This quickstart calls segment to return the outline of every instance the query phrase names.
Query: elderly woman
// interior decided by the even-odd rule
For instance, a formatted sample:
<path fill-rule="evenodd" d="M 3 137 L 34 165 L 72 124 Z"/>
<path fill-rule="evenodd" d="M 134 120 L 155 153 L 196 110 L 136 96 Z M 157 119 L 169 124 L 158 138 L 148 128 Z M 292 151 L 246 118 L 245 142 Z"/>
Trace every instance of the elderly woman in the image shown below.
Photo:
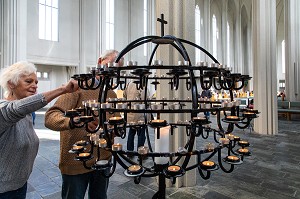
<path fill-rule="evenodd" d="M 33 164 L 39 147 L 39 140 L 33 128 L 32 117 L 31 113 L 43 107 L 52 100 L 62 94 L 73 92 L 77 90 L 78 86 L 76 80 L 71 80 L 66 84 L 56 89 L 39 94 L 37 94 L 37 83 L 36 68 L 34 64 L 27 62 L 18 62 L 8 67 L 1 71 L 0 80 L 0 84 L 4 90 L 4 99 L 0 101 L 0 147 L 1 151 L 0 162 L 0 199 L 9 198 L 26 199 L 27 181 L 32 171 Z"/>

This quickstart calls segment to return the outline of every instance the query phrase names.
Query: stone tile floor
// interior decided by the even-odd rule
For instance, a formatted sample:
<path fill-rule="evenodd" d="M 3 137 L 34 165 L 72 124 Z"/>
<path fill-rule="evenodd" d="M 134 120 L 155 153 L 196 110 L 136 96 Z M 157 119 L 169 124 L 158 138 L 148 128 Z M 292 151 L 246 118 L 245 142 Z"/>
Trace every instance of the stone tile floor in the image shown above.
<path fill-rule="evenodd" d="M 242 165 L 236 166 L 234 171 L 229 174 L 224 172 L 220 169 L 213 172 L 210 179 L 204 180 L 197 173 L 197 185 L 192 187 L 174 188 L 167 188 L 166 194 L 166 198 L 194 199 L 198 198 L 213 199 L 261 199 L 265 198 L 274 199 L 279 199 L 300 198 L 300 120 L 287 121 L 284 119 L 279 119 L 279 133 L 275 136 L 259 135 L 254 132 L 250 133 L 248 128 L 245 131 L 237 130 L 234 133 L 250 141 L 252 145 L 251 149 L 252 155 L 246 159 Z M 60 199 L 61 181 L 60 172 L 58 168 L 59 150 L 59 133 L 52 131 L 46 129 L 43 124 L 43 112 L 38 112 L 35 127 L 40 140 L 40 149 L 34 165 L 34 168 L 29 180 L 27 195 L 27 199 Z M 116 171 L 110 179 L 110 183 L 108 193 L 110 199 L 136 199 L 140 198 L 144 199 L 151 198 L 157 189 L 157 184 L 155 178 L 142 178 L 140 184 L 136 185 L 132 179 L 125 176 L 122 168 L 117 167 Z"/>

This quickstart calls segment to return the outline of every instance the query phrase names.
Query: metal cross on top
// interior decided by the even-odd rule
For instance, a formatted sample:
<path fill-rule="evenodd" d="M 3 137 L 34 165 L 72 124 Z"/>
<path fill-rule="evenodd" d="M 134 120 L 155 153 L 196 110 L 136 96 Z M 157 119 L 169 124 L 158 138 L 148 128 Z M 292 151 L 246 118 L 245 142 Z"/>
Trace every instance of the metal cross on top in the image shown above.
<path fill-rule="evenodd" d="M 161 24 L 161 35 L 163 38 L 164 34 L 164 24 L 167 24 L 167 21 L 164 20 L 164 14 L 161 14 L 161 18 L 157 18 L 157 22 L 158 20 Z"/>

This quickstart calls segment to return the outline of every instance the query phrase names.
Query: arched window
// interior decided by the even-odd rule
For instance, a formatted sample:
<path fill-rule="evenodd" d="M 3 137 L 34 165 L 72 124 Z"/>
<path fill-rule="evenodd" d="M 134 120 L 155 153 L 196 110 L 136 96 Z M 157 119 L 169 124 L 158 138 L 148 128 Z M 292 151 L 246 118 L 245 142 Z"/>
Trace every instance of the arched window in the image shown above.
<path fill-rule="evenodd" d="M 201 25 L 200 22 L 201 24 L 201 19 L 200 10 L 198 5 L 196 5 L 195 12 L 195 43 L 200 46 L 201 33 L 200 30 Z M 198 50 L 196 50 L 195 55 L 195 62 L 200 61 L 201 57 L 200 59 L 200 53 L 202 53 Z"/>
<path fill-rule="evenodd" d="M 106 0 L 106 43 L 106 49 L 114 49 L 114 0 Z"/>
<path fill-rule="evenodd" d="M 212 18 L 212 46 L 213 50 L 212 48 L 213 55 L 216 59 L 217 57 L 217 45 L 218 35 L 217 20 L 215 15 L 213 15 Z"/>

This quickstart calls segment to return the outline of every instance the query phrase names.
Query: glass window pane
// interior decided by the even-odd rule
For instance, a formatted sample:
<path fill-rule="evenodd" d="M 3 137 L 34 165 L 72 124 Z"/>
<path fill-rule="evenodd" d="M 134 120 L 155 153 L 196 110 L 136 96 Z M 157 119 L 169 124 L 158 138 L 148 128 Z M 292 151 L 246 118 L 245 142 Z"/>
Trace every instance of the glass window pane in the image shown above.
<path fill-rule="evenodd" d="M 58 41 L 58 9 L 52 9 L 52 41 Z"/>
<path fill-rule="evenodd" d="M 58 0 L 52 0 L 52 7 L 54 8 L 58 8 Z"/>
<path fill-rule="evenodd" d="M 41 5 L 39 5 L 39 39 L 45 39 L 45 6 Z"/>
<path fill-rule="evenodd" d="M 43 78 L 47 79 L 48 77 L 48 73 L 46 72 L 43 73 Z"/>
<path fill-rule="evenodd" d="M 41 72 L 37 72 L 37 74 L 36 72 L 37 78 L 41 78 Z"/>
<path fill-rule="evenodd" d="M 51 40 L 51 33 L 52 31 L 51 28 L 52 30 L 51 26 L 52 22 L 51 24 L 51 7 L 46 7 L 46 23 L 45 34 L 46 32 L 45 36 L 46 35 L 45 39 L 47 40 Z"/>
<path fill-rule="evenodd" d="M 46 5 L 51 7 L 52 5 L 52 0 L 46 0 Z"/>

